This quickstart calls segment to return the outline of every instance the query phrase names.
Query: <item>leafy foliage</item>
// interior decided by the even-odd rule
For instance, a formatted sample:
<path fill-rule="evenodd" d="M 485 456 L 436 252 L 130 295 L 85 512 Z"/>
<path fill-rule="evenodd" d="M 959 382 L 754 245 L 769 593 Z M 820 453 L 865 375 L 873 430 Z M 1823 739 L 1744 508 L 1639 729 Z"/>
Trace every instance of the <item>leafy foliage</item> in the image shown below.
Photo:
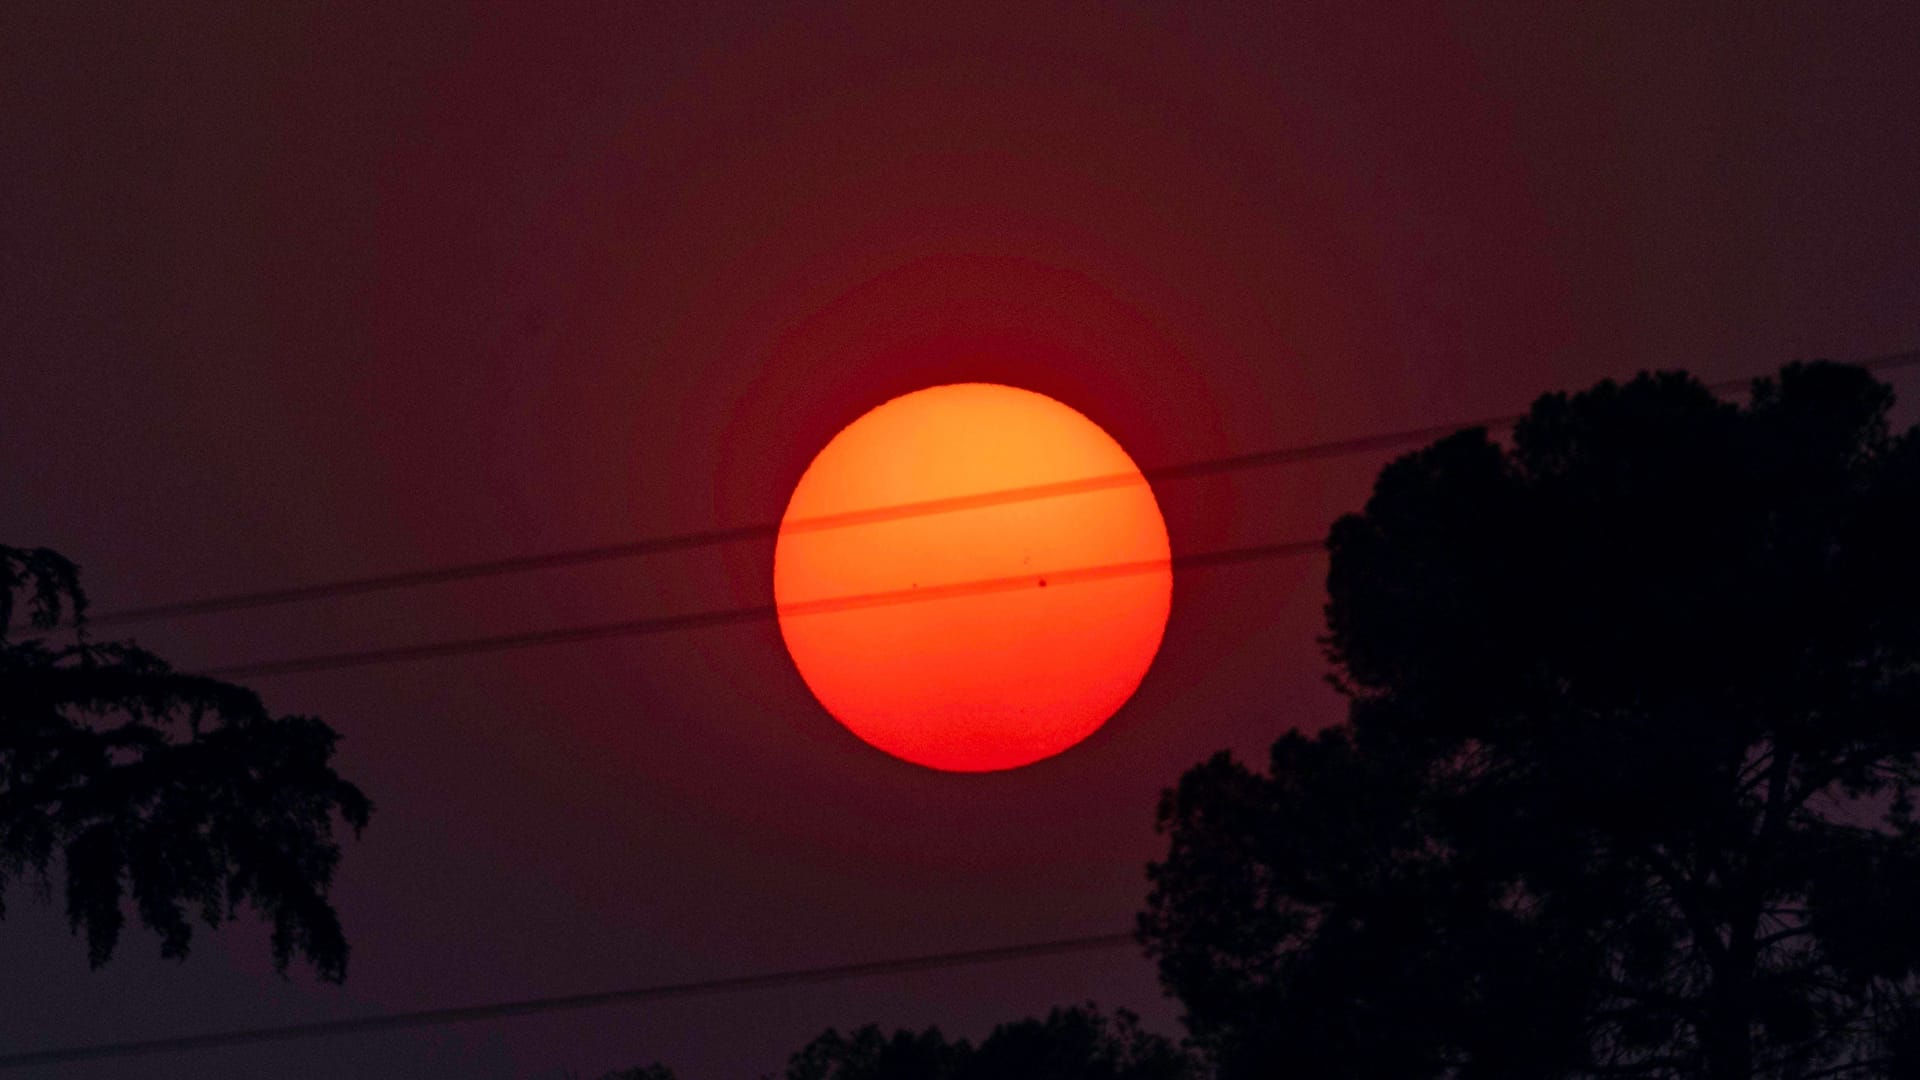
<path fill-rule="evenodd" d="M 0 902 L 12 881 L 31 875 L 50 889 L 50 867 L 64 866 L 66 910 L 72 927 L 86 935 L 90 962 L 96 967 L 111 959 L 130 909 L 160 937 L 162 955 L 184 958 L 191 943 L 194 916 L 212 927 L 250 907 L 272 923 L 272 958 L 282 971 L 298 953 L 329 980 L 343 979 L 349 946 L 326 895 L 341 853 L 332 833 L 336 816 L 359 834 L 372 812 L 367 797 L 331 769 L 338 734 L 314 717 L 272 716 L 252 691 L 213 679 L 182 674 L 133 644 L 93 642 L 85 633 L 85 600 L 74 564 L 49 550 L 0 547 Z M 49 636 L 64 622 L 75 626 L 70 644 L 55 644 Z M 23 595 L 27 614 L 18 637 L 14 620 Z"/>
<path fill-rule="evenodd" d="M 1186 1080 L 1197 1075 L 1194 1061 L 1168 1039 L 1140 1030 L 1136 1016 L 1121 1009 L 1111 1018 L 1091 1006 L 1053 1009 L 1047 1017 L 1001 1024 L 976 1048 L 964 1039 L 949 1041 L 936 1028 L 887 1034 L 870 1024 L 846 1036 L 829 1029 L 790 1058 L 784 1080 Z"/>
<path fill-rule="evenodd" d="M 1220 1076 L 1371 1077 L 1826 1077 L 1919 1075 L 1920 847 L 1912 805 L 1920 780 L 1920 432 L 1889 434 L 1890 390 L 1858 369 L 1816 362 L 1756 382 L 1749 406 L 1725 404 L 1689 376 L 1665 373 L 1538 400 L 1504 449 L 1478 430 L 1454 435 L 1387 466 L 1363 512 L 1340 520 L 1330 536 L 1326 649 L 1350 712 L 1335 729 L 1280 738 L 1262 774 L 1222 754 L 1189 771 L 1160 803 L 1169 854 L 1155 865 L 1142 935 Z"/>

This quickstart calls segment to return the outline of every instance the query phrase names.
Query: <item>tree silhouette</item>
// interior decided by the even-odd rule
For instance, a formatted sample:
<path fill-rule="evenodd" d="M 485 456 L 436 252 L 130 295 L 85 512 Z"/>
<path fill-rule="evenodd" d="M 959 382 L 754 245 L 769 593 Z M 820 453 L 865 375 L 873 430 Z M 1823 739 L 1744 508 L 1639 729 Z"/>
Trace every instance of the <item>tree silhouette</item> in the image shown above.
<path fill-rule="evenodd" d="M 1053 1009 L 1045 1019 L 1029 1019 L 998 1025 L 977 1048 L 964 1039 L 949 1041 L 934 1027 L 919 1032 L 900 1030 L 889 1036 L 872 1024 L 843 1037 L 836 1029 L 825 1032 L 790 1058 L 784 1080 L 1185 1080 L 1196 1075 L 1191 1057 L 1164 1037 L 1141 1030 L 1133 1013 L 1118 1009 L 1110 1019 L 1092 1005 Z"/>
<path fill-rule="evenodd" d="M 1912 808 L 1920 777 L 1920 431 L 1889 435 L 1890 390 L 1856 368 L 1814 362 L 1756 382 L 1747 407 L 1722 402 L 1685 374 L 1661 374 L 1538 399 L 1505 450 L 1478 430 L 1449 437 L 1385 467 L 1363 512 L 1340 520 L 1330 535 L 1326 651 L 1350 708 L 1335 729 L 1277 740 L 1264 774 L 1221 754 L 1189 771 L 1160 802 L 1169 853 L 1155 865 L 1141 935 L 1223 1080 L 1254 1076 L 1831 1078 L 1920 1076 L 1920 843 Z"/>
<path fill-rule="evenodd" d="M 957 1080 L 962 1060 L 972 1052 L 964 1040 L 952 1044 L 935 1027 L 917 1032 L 902 1029 L 888 1036 L 876 1025 L 868 1024 L 845 1036 L 831 1028 L 790 1057 L 785 1073 L 785 1080 Z"/>
<path fill-rule="evenodd" d="M 327 891 L 341 854 L 332 832 L 336 815 L 358 834 L 370 818 L 370 801 L 330 767 L 338 735 L 316 718 L 271 715 L 252 691 L 217 680 L 181 674 L 133 644 L 93 642 L 85 631 L 85 599 L 74 564 L 49 550 L 0 547 L 0 901 L 9 882 L 30 874 L 50 888 L 50 866 L 64 866 L 66 911 L 72 928 L 86 933 L 89 960 L 96 968 L 111 958 L 130 907 L 161 939 L 161 955 L 181 959 L 189 950 L 195 917 L 215 927 L 247 906 L 270 921 L 272 958 L 282 972 L 297 953 L 333 982 L 343 978 L 349 949 Z M 47 636 L 66 620 L 75 626 L 70 644 L 54 644 Z M 25 601 L 27 636 L 15 637 L 15 616 Z"/>

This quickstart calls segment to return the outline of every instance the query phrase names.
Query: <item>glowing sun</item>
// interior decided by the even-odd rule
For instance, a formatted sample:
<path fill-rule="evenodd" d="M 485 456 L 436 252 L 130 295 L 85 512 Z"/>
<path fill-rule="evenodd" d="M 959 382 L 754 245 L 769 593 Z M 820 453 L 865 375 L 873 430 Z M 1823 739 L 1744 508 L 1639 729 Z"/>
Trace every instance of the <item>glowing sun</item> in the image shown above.
<path fill-rule="evenodd" d="M 1170 607 L 1172 582 L 1166 526 L 1150 487 L 1126 452 L 1088 417 L 1044 395 L 1000 385 L 960 384 L 934 387 L 890 400 L 852 422 L 823 448 L 798 482 L 782 521 L 774 556 L 774 589 L 782 635 L 803 680 L 826 709 L 857 736 L 888 754 L 935 769 L 973 772 L 1014 768 L 1060 753 L 1099 729 L 1135 691 L 1160 645 Z"/>

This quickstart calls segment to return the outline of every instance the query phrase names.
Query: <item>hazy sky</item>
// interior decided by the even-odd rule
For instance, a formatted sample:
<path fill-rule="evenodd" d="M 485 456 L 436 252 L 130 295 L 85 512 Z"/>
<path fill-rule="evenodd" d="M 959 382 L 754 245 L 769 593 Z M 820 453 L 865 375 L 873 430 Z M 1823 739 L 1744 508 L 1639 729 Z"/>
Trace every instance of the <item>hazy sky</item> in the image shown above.
<path fill-rule="evenodd" d="M 1723 379 L 1813 355 L 1849 358 L 1920 346 L 1920 9 L 1906 3 L 1415 7 L 1356 22 L 1345 5 L 1016 4 L 227 5 L 227 11 L 14 4 L 0 32 L 0 542 L 50 545 L 80 561 L 99 609 L 774 519 L 808 459 L 839 427 L 889 396 L 942 381 L 1007 381 L 1074 404 L 1146 466 L 1509 412 L 1542 391 L 1668 365 Z M 355 950 L 344 989 L 273 976 L 258 926 L 202 937 L 183 966 L 139 932 L 96 974 L 54 910 L 15 890 L 0 938 L 0 1049 L 17 1050 L 634 985 L 1128 929 L 1142 900 L 1155 793 L 1216 748 L 1258 755 L 1278 732 L 1339 717 L 1317 649 L 1323 563 L 1311 557 L 1181 576 L 1164 649 L 1133 702 L 1091 742 L 1023 771 L 942 776 L 886 758 L 842 731 L 808 697 L 770 624 L 258 681 L 276 710 L 318 713 L 346 735 L 341 764 L 380 804 L 335 890 Z M 142 1075 L 524 1077 L 666 1060 L 687 1080 L 758 1076 L 826 1025 L 936 1023 L 957 1034 L 1088 997 L 1175 1026 L 1144 959 L 1119 952 L 633 1008 L 152 1059 Z M 769 602 L 770 543 L 134 629 L 185 667 Z M 1381 454 L 1169 485 L 1159 493 L 1176 552 L 1314 536 L 1362 499 Z M 122 1062 L 47 1075 L 125 1076 Z"/>

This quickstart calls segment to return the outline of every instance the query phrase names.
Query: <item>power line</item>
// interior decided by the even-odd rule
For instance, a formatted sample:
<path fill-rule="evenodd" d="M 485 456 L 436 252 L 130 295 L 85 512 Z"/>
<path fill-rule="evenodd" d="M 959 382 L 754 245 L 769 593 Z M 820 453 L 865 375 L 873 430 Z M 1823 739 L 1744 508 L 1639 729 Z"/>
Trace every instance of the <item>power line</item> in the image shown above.
<path fill-rule="evenodd" d="M 501 559 L 471 562 L 278 589 L 240 593 L 119 610 L 88 616 L 94 626 L 233 611 L 609 561 L 776 537 L 784 528 L 781 522 L 765 522 Z M 790 532 L 818 531 L 1122 488 L 1146 482 L 1191 478 L 1347 455 L 1419 442 L 1476 426 L 1498 427 L 1514 418 L 1500 417 L 1470 423 L 1439 425 L 1260 452 L 1207 459 L 1127 473 L 1117 473 L 796 519 L 783 525 Z"/>
<path fill-rule="evenodd" d="M 276 589 L 242 592 L 110 611 L 89 617 L 93 626 L 105 626 L 273 606 L 610 561 L 771 538 L 782 530 L 777 520 L 505 558 L 460 563 Z M 815 531 L 1094 492 L 1150 482 L 1201 477 L 1383 450 L 1426 441 L 1474 427 L 1508 428 L 1527 414 L 1523 412 L 1214 458 L 1146 469 L 939 499 L 925 500 L 800 519 L 783 524 L 790 531 Z M 1883 371 L 1920 364 L 1920 350 L 1872 357 L 1855 364 L 1869 371 Z M 1724 392 L 1749 386 L 1752 376 L 1708 383 L 1709 390 Z"/>
<path fill-rule="evenodd" d="M 0 1055 L 0 1069 L 109 1059 L 432 1026 L 752 990 L 775 988 L 1109 949 L 1137 943 L 1133 934 L 1122 933 L 1060 939 L 1050 941 L 714 979 L 342 1019 L 143 1040 L 84 1045 Z"/>
<path fill-rule="evenodd" d="M 225 678 L 249 678 L 330 670 L 540 646 L 649 635 L 773 619 L 940 600 L 972 595 L 1081 584 L 1172 569 L 1215 567 L 1311 553 L 1323 549 L 1324 539 L 1310 539 L 1190 554 L 1164 559 L 1104 564 L 804 601 L 782 607 L 770 604 L 517 633 L 228 665 L 204 670 L 204 674 Z"/>

